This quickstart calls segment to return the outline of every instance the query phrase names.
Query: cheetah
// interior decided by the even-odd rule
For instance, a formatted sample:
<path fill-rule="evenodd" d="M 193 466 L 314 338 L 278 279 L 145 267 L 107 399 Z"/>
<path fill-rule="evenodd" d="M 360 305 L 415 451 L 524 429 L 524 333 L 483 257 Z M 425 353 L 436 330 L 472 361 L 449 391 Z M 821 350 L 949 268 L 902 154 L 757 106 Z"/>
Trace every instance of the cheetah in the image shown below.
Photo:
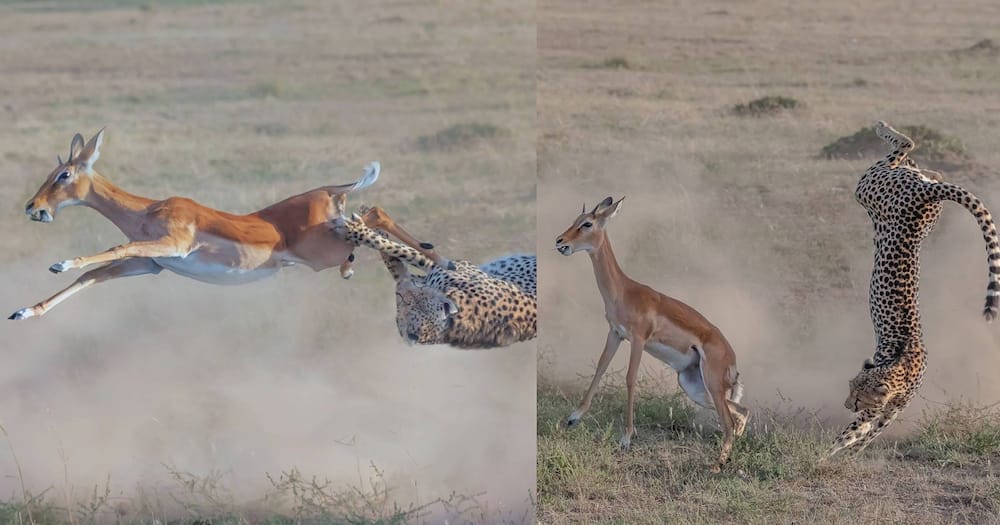
<path fill-rule="evenodd" d="M 918 304 L 919 255 L 921 243 L 937 223 L 945 199 L 959 203 L 976 217 L 986 243 L 989 277 L 983 316 L 989 322 L 996 320 L 1000 298 L 1000 243 L 990 212 L 976 196 L 963 188 L 943 181 L 939 173 L 922 169 L 906 155 L 916 147 L 912 140 L 880 120 L 874 126 L 875 134 L 894 148 L 887 156 L 870 167 L 860 179 L 854 196 L 868 212 L 874 227 L 874 263 L 870 286 L 869 306 L 876 339 L 876 349 L 873 358 L 865 361 L 861 371 L 850 382 L 845 407 L 859 415 L 842 432 L 824 457 L 828 458 L 846 448 L 857 454 L 880 434 L 911 401 L 921 384 L 926 365 L 926 357 Z"/>
<path fill-rule="evenodd" d="M 392 241 L 384 234 L 368 226 L 356 214 L 352 220 L 341 220 L 337 226 L 339 234 L 349 243 L 371 247 L 380 253 L 386 266 L 396 283 L 397 324 L 401 337 L 410 344 L 445 344 L 464 349 L 501 347 L 535 338 L 537 329 L 536 277 L 538 264 L 534 255 L 514 255 L 495 260 L 478 267 L 467 261 L 449 261 L 445 264 L 436 264 L 414 248 Z M 407 265 L 426 270 L 425 276 L 415 276 L 408 272 Z"/>

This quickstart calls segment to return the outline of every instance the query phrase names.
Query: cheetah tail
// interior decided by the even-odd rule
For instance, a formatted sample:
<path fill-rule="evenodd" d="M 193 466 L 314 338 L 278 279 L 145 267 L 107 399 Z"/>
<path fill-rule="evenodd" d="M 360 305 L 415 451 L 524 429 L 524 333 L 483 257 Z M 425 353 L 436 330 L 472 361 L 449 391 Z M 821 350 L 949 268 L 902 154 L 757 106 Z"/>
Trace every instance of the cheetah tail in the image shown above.
<path fill-rule="evenodd" d="M 950 183 L 930 183 L 934 195 L 941 200 L 951 200 L 964 206 L 976 219 L 980 227 L 987 249 L 987 256 L 989 268 L 989 278 L 983 315 L 989 323 L 997 318 L 1000 305 L 1000 243 L 996 226 L 989 211 L 978 197 L 961 187 Z"/>

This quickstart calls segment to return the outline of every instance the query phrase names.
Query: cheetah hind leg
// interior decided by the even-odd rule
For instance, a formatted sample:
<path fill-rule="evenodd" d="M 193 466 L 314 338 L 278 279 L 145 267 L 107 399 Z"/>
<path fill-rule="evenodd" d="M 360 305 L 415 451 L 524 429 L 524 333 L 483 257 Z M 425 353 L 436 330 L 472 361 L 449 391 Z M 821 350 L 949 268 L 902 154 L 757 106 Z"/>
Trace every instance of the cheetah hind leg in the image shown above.
<path fill-rule="evenodd" d="M 888 168 L 894 168 L 905 161 L 907 154 L 914 149 L 915 144 L 910 138 L 896 130 L 883 121 L 877 121 L 873 127 L 876 134 L 879 138 L 893 146 L 894 150 L 887 155 L 886 159 Z"/>

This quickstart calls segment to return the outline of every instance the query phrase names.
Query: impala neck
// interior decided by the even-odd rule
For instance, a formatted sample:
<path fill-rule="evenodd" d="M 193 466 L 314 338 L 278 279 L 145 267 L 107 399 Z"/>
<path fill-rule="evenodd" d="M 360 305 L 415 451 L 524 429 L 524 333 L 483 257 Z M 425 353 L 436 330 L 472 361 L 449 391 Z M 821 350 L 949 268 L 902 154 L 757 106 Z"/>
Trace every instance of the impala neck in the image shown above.
<path fill-rule="evenodd" d="M 624 296 L 624 285 L 628 278 L 619 266 L 606 233 L 602 232 L 600 242 L 596 248 L 589 252 L 598 286 L 607 308 L 611 303 L 617 302 Z"/>
<path fill-rule="evenodd" d="M 91 176 L 92 181 L 90 191 L 81 204 L 93 208 L 116 225 L 120 229 L 125 231 L 127 226 L 133 224 L 138 217 L 154 200 L 131 194 L 118 187 L 102 176 L 95 172 Z"/>

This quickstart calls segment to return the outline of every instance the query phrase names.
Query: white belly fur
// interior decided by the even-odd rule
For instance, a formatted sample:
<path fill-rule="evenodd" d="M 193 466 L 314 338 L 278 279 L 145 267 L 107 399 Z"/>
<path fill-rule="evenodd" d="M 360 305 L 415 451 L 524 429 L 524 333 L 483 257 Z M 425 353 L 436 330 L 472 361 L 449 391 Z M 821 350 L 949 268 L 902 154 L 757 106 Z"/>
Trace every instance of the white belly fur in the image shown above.
<path fill-rule="evenodd" d="M 179 257 L 154 258 L 156 264 L 177 274 L 193 279 L 211 284 L 230 285 L 239 285 L 263 279 L 271 276 L 278 272 L 280 266 L 264 266 L 250 269 L 234 268 L 230 266 L 216 263 L 208 263 L 200 261 L 196 251 L 183 258 Z"/>
<path fill-rule="evenodd" d="M 689 348 L 687 353 L 683 353 L 667 345 L 657 342 L 647 342 L 644 349 L 653 356 L 666 364 L 676 371 L 682 371 L 697 363 L 699 359 L 697 352 Z"/>

